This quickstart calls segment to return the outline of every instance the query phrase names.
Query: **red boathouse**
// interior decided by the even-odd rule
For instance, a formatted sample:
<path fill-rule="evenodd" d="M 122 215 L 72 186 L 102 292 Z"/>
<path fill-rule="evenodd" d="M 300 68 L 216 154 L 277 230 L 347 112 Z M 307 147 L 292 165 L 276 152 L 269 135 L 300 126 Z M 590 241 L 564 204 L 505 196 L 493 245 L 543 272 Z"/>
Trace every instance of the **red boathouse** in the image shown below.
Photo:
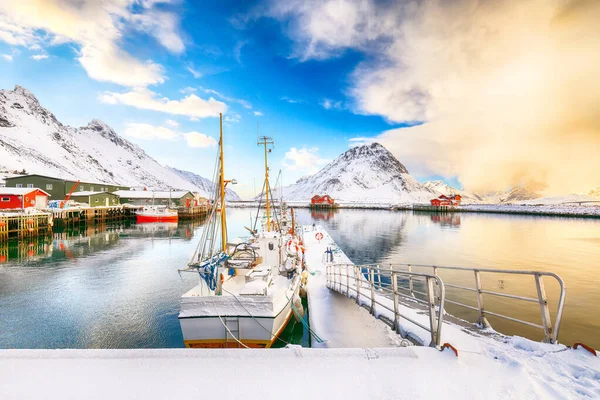
<path fill-rule="evenodd" d="M 22 188 L 2 187 L 0 190 L 0 209 L 17 209 L 34 208 L 41 209 L 47 207 L 49 194 L 41 189 L 35 188 Z"/>

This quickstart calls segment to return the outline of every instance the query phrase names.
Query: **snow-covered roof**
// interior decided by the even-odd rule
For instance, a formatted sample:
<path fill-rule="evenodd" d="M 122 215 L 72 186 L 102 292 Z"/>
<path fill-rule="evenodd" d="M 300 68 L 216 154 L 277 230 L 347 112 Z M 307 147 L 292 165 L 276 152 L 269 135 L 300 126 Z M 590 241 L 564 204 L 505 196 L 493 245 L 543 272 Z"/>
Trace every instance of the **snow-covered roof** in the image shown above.
<path fill-rule="evenodd" d="M 187 194 L 193 194 L 189 191 L 146 191 L 124 190 L 111 192 L 124 198 L 141 199 L 153 199 L 151 198 L 160 199 L 166 199 L 170 198 L 175 199 L 181 198 Z"/>
<path fill-rule="evenodd" d="M 73 197 L 82 196 L 89 196 L 93 195 L 106 193 L 110 194 L 114 194 L 113 192 L 99 191 L 74 191 L 72 195 Z"/>
<path fill-rule="evenodd" d="M 0 190 L 0 195 L 24 195 L 34 191 L 38 190 L 44 193 L 49 196 L 49 193 L 48 193 L 41 189 L 37 188 L 19 188 L 5 187 L 1 187 Z"/>

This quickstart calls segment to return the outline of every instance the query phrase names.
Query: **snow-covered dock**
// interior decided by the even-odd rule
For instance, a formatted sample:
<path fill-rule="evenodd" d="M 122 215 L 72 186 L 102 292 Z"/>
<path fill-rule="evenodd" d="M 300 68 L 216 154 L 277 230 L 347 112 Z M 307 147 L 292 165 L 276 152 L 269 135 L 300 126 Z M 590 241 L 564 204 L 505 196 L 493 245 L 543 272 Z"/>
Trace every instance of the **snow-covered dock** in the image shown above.
<path fill-rule="evenodd" d="M 355 302 L 340 294 L 330 290 L 326 286 L 326 268 L 324 260 L 325 251 L 329 248 L 337 249 L 333 254 L 335 263 L 351 263 L 348 257 L 340 250 L 326 231 L 320 227 L 304 226 L 303 231 L 307 269 L 311 274 L 308 280 L 308 303 L 310 328 L 324 341 L 320 343 L 313 338 L 312 347 L 334 347 L 338 348 L 359 347 L 384 347 L 393 345 L 398 341 L 398 337 L 385 323 L 372 317 L 366 309 L 357 306 Z"/>

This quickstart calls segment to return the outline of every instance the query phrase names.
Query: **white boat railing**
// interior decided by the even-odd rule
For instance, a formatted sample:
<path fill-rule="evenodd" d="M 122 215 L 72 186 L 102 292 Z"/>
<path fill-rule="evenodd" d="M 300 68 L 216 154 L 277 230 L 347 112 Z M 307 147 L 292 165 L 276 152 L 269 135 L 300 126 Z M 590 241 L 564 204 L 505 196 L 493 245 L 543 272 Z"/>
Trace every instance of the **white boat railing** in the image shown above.
<path fill-rule="evenodd" d="M 387 285 L 383 285 L 380 278 L 376 283 L 376 273 L 381 279 L 381 269 L 377 266 L 359 266 L 352 264 L 336 264 L 328 263 L 326 267 L 327 287 L 349 297 L 354 297 L 359 305 L 361 304 L 361 296 L 370 301 L 370 312 L 375 315 L 377 305 L 393 313 L 394 317 L 394 327 L 397 333 L 401 331 L 400 319 L 406 320 L 430 333 L 431 338 L 430 346 L 439 348 L 441 343 L 441 332 L 443 323 L 445 296 L 444 284 L 440 278 L 434 275 L 414 272 L 388 270 L 392 281 Z M 400 297 L 423 303 L 427 306 L 428 324 L 424 324 L 404 313 L 400 312 Z M 399 278 L 419 279 L 425 283 L 427 301 L 411 297 L 399 290 L 398 283 Z M 383 292 L 389 294 L 393 303 L 392 307 L 386 296 L 380 297 L 375 293 L 379 294 Z"/>
<path fill-rule="evenodd" d="M 439 272 L 445 270 L 471 273 L 474 285 L 473 287 L 457 285 L 446 282 L 438 291 L 445 292 L 446 288 L 454 289 L 458 292 L 464 292 L 472 294 L 477 303 L 477 307 L 462 303 L 463 296 L 458 299 L 444 299 L 447 303 L 478 312 L 477 322 L 483 329 L 492 327 L 486 316 L 492 316 L 542 330 L 544 335 L 544 342 L 551 343 L 557 343 L 561 324 L 566 294 L 565 282 L 556 273 L 538 271 L 495 269 L 432 265 L 414 264 L 395 264 L 384 267 L 379 265 L 366 265 L 358 267 L 369 283 L 374 281 L 373 290 L 381 291 L 389 295 L 399 290 L 404 295 L 418 302 L 428 303 L 416 295 L 420 295 L 427 299 L 431 297 L 430 290 L 427 284 L 425 291 L 416 289 L 413 268 L 417 268 L 421 271 L 431 270 L 431 276 L 438 277 Z M 484 306 L 484 296 L 494 296 L 521 302 L 538 303 L 540 311 L 541 324 L 507 315 L 500 312 L 487 310 Z M 537 296 L 533 297 L 484 289 L 483 278 L 496 274 L 519 275 L 533 277 Z M 549 303 L 544 282 L 544 278 L 554 279 L 558 284 L 559 288 L 558 302 L 554 324 L 552 322 Z M 401 286 L 396 279 L 403 273 L 408 273 Z M 435 299 L 440 303 L 438 295 Z M 372 280 L 370 274 L 375 274 Z"/>

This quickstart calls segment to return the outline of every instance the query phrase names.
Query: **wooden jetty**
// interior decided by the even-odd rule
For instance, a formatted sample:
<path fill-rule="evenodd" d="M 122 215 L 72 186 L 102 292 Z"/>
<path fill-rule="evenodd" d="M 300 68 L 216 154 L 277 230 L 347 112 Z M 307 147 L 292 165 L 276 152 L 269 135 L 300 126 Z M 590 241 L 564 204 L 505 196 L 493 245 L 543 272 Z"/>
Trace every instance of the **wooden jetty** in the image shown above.
<path fill-rule="evenodd" d="M 46 235 L 51 233 L 52 221 L 52 214 L 43 212 L 27 214 L 23 213 L 4 213 L 0 214 L 0 241 L 6 241 L 13 238 L 19 239 Z"/>

